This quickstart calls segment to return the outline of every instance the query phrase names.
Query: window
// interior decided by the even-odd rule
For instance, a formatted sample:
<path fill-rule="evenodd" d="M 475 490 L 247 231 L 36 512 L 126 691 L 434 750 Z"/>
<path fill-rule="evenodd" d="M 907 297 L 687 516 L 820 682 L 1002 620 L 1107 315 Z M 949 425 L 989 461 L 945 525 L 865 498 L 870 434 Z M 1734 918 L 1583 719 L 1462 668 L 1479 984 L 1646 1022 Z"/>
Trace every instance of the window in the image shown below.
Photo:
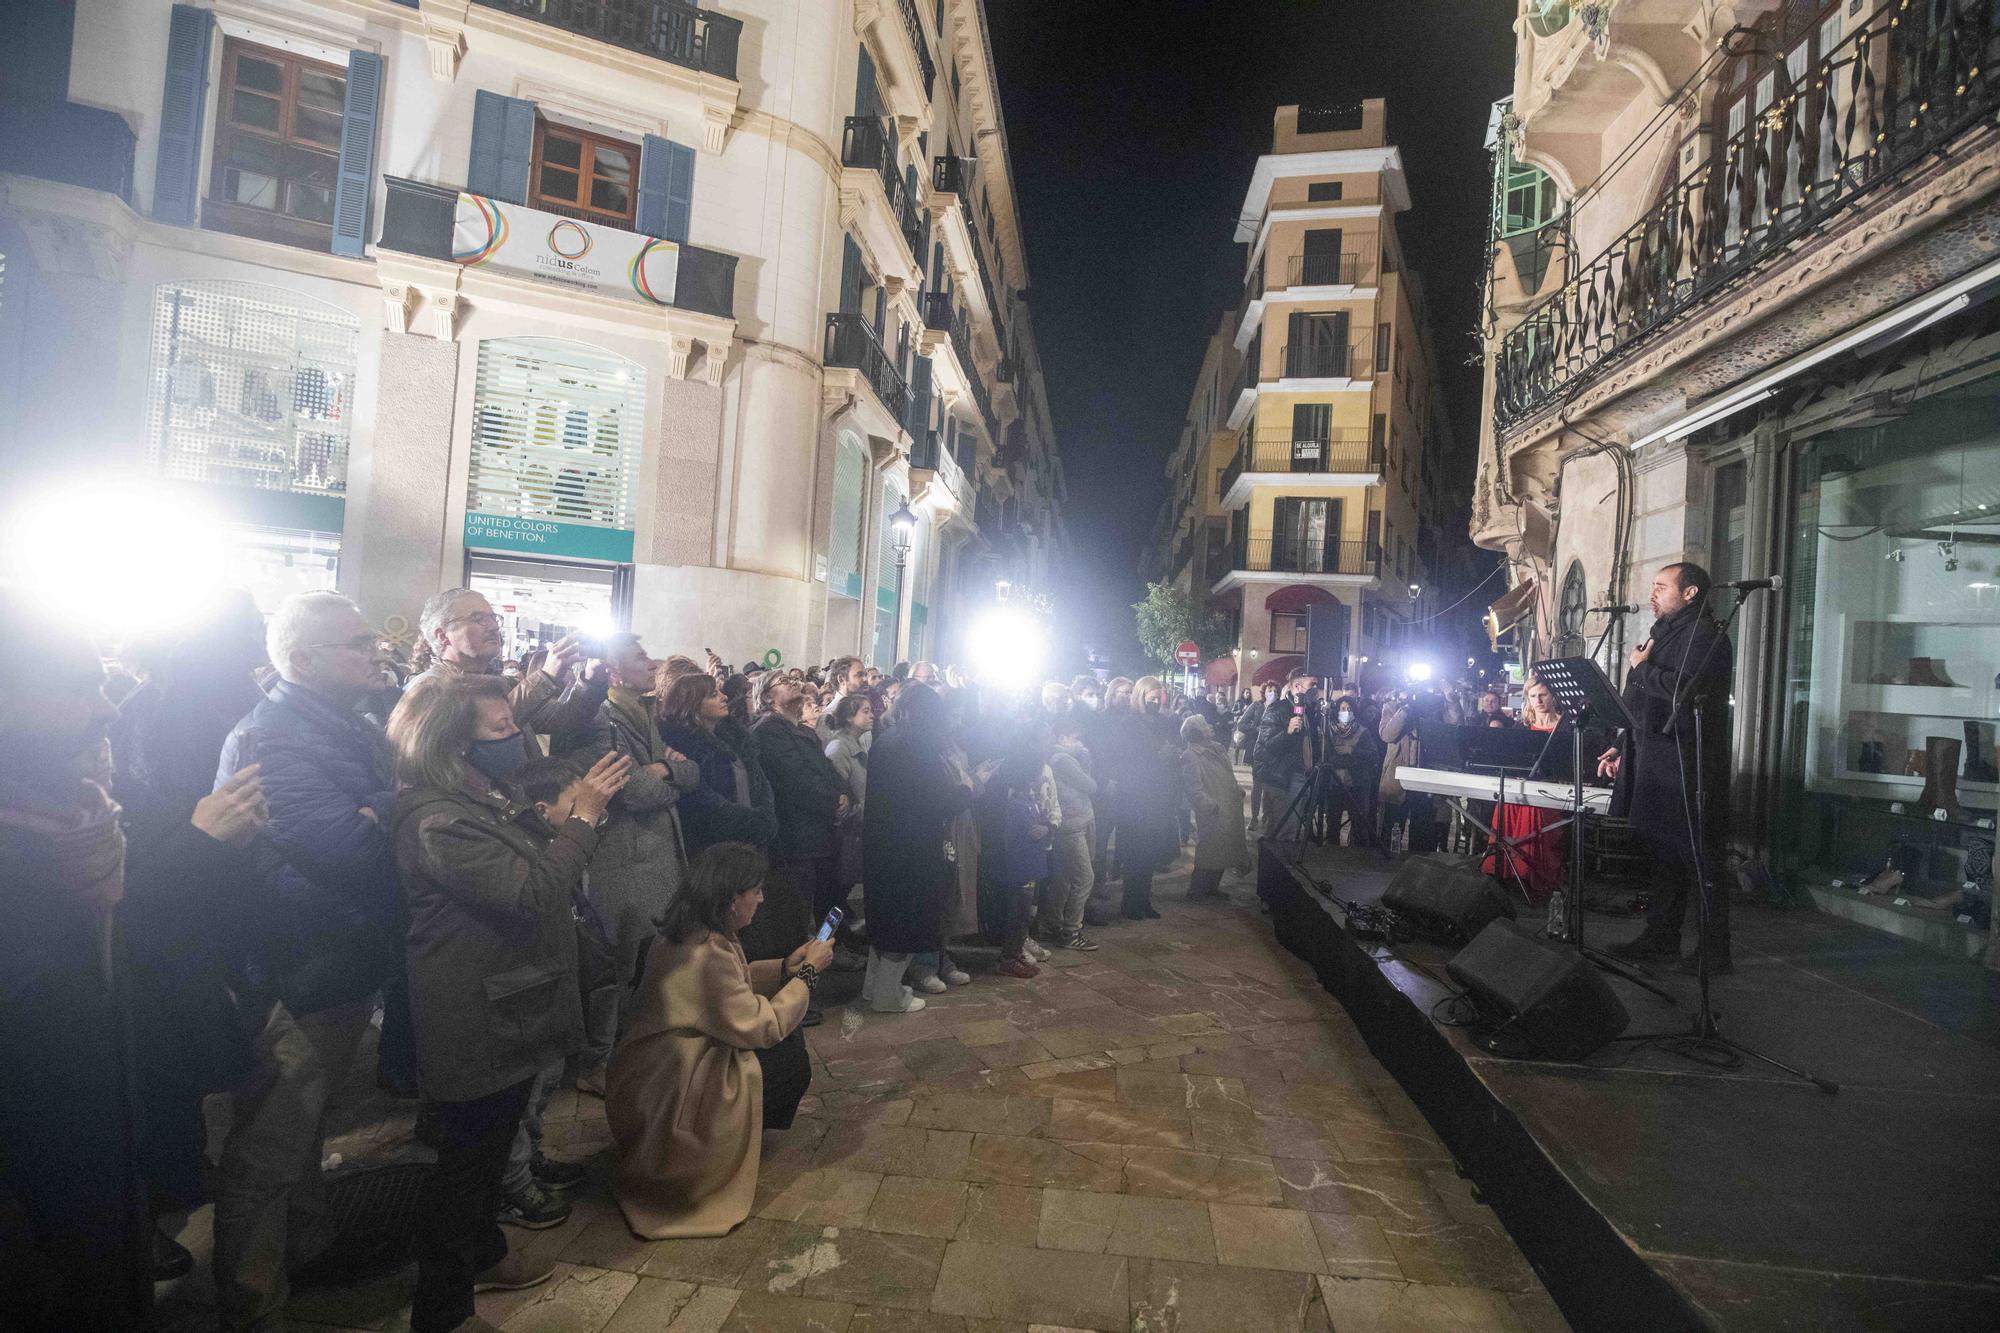
<path fill-rule="evenodd" d="M 1377 375 L 1388 373 L 1391 368 L 1391 347 L 1392 327 L 1388 322 L 1377 324 L 1375 353 L 1376 363 L 1375 371 Z"/>
<path fill-rule="evenodd" d="M 148 449 L 154 467 L 164 478 L 295 493 L 340 496 L 344 491 L 359 343 L 359 321 L 345 312 L 268 287 L 237 282 L 203 282 L 160 286 L 154 301 Z"/>
<path fill-rule="evenodd" d="M 1556 217 L 1558 202 L 1557 188 L 1553 179 L 1536 167 L 1510 164 L 1505 177 L 1501 237 L 1512 236 L 1538 230 Z"/>
<path fill-rule="evenodd" d="M 1343 182 L 1334 181 L 1310 182 L 1307 188 L 1307 202 L 1333 202 L 1342 199 Z"/>
<path fill-rule="evenodd" d="M 1378 561 L 1380 557 L 1380 543 L 1381 515 L 1380 511 L 1370 511 L 1365 515 L 1364 538 L 1364 558 L 1371 562 Z"/>
<path fill-rule="evenodd" d="M 225 42 L 212 184 L 203 222 L 218 229 L 321 249 L 330 247 L 347 76 L 340 68 L 232 39 Z"/>
<path fill-rule="evenodd" d="M 1308 630 L 1306 611 L 1282 611 L 1271 613 L 1269 651 L 1276 653 L 1302 653 L 1306 651 Z"/>
<path fill-rule="evenodd" d="M 479 347 L 466 506 L 468 513 L 543 518 L 626 531 L 633 527 L 635 487 L 646 403 L 644 368 L 616 354 L 576 342 L 545 337 L 482 340 Z"/>
<path fill-rule="evenodd" d="M 1386 414 L 1374 413 L 1371 420 L 1370 437 L 1371 460 L 1379 467 L 1385 462 L 1386 438 Z"/>
<path fill-rule="evenodd" d="M 578 129 L 537 119 L 536 125 L 534 183 L 530 203 L 534 208 L 630 231 L 634 220 L 639 147 Z"/>

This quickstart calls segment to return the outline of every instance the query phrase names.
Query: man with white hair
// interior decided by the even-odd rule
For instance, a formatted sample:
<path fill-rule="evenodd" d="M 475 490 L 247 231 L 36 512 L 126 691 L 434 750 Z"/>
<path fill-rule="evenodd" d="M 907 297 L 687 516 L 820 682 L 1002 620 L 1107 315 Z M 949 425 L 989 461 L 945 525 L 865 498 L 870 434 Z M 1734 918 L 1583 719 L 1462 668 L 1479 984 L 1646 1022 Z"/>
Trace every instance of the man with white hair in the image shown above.
<path fill-rule="evenodd" d="M 514 683 L 509 698 L 522 741 L 524 762 L 543 756 L 535 734 L 564 735 L 592 726 L 608 693 L 609 673 L 598 673 L 565 685 L 569 668 L 586 656 L 584 636 L 570 633 L 551 645 L 543 664 Z M 501 675 L 503 646 L 498 618 L 485 596 L 462 587 L 443 590 L 427 599 L 419 614 L 419 631 L 434 657 L 433 673 Z"/>
<path fill-rule="evenodd" d="M 278 677 L 223 744 L 217 787 L 248 764 L 259 764 L 270 824 L 249 846 L 264 910 L 255 932 L 263 943 L 249 965 L 270 1003 L 258 1042 L 258 1067 L 234 1095 L 234 1118 L 220 1158 L 216 1194 L 214 1265 L 221 1325 L 226 1331 L 282 1327 L 289 1269 L 312 1257 L 299 1249 L 319 1232 L 324 1205 L 319 1174 L 325 1108 L 346 1075 L 371 1019 L 375 996 L 392 969 L 402 965 L 401 901 L 387 823 L 393 788 L 385 736 L 357 707 L 375 684 L 376 635 L 353 602 L 333 592 L 311 592 L 284 601 L 266 628 L 266 648 Z"/>

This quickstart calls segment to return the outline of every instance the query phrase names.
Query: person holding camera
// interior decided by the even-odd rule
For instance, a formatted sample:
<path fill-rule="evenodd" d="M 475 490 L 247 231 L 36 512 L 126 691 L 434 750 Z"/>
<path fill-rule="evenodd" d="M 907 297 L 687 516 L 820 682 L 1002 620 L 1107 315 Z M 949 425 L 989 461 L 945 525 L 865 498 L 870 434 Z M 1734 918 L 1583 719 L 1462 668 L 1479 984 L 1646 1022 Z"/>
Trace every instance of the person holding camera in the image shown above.
<path fill-rule="evenodd" d="M 1258 727 L 1254 775 L 1266 788 L 1264 833 L 1270 837 L 1281 837 L 1287 824 L 1285 818 L 1316 764 L 1318 737 L 1315 722 L 1318 701 L 1315 680 L 1299 668 L 1291 669 L 1280 697 L 1266 703 Z"/>
<path fill-rule="evenodd" d="M 687 888 L 669 907 L 649 952 L 630 1029 L 611 1062 L 606 1114 L 618 1152 L 615 1192 L 629 1228 L 650 1240 L 725 1235 L 748 1217 L 756 1191 L 764 1130 L 789 1128 L 812 1073 L 800 1028 L 820 974 L 832 961 L 832 945 L 814 937 L 782 959 L 748 960 L 738 938 L 762 905 L 767 860 L 748 844 L 721 843 L 705 851 L 691 867 Z"/>

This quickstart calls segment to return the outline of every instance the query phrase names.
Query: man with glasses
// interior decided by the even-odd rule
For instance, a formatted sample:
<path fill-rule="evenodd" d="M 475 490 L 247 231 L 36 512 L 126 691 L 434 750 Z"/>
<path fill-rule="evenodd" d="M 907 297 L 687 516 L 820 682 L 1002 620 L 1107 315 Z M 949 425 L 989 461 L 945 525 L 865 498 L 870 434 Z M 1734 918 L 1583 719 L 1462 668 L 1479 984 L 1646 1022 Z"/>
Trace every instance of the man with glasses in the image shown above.
<path fill-rule="evenodd" d="M 510 701 L 523 744 L 523 762 L 543 756 L 536 733 L 560 736 L 583 730 L 593 724 L 608 693 L 609 673 L 600 671 L 569 681 L 570 668 L 586 657 L 583 635 L 570 633 L 551 646 L 542 665 L 513 684 Z M 425 602 L 419 616 L 419 631 L 435 657 L 432 672 L 501 675 L 503 647 L 499 620 L 485 596 L 464 587 L 437 592 Z"/>
<path fill-rule="evenodd" d="M 283 602 L 266 627 L 266 649 L 278 676 L 223 744 L 217 787 L 250 764 L 260 765 L 270 824 L 248 847 L 263 911 L 253 930 L 262 943 L 248 966 L 267 1006 L 254 1073 L 234 1094 L 234 1120 L 217 1169 L 214 1264 L 222 1328 L 228 1330 L 282 1327 L 288 1272 L 313 1256 L 305 1248 L 321 1236 L 324 1202 L 319 1174 L 325 1106 L 344 1079 L 370 1022 L 376 994 L 402 962 L 403 926 L 397 875 L 386 823 L 393 790 L 386 738 L 358 707 L 377 684 L 377 637 L 352 601 L 331 592 L 310 592 Z"/>

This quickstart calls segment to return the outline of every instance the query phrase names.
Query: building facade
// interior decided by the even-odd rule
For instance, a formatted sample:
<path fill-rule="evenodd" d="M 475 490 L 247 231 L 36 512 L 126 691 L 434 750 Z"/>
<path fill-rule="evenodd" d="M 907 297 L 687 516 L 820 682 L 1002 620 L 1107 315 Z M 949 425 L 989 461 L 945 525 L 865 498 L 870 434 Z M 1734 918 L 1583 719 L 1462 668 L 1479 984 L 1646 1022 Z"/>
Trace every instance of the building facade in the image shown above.
<path fill-rule="evenodd" d="M 1278 679 L 1303 661 L 1312 606 L 1335 618 L 1345 659 L 1338 674 L 1356 679 L 1368 663 L 1384 664 L 1413 640 L 1412 627 L 1435 611 L 1449 430 L 1418 284 L 1402 258 L 1395 218 L 1410 207 L 1399 150 L 1387 139 L 1385 103 L 1372 99 L 1344 109 L 1277 108 L 1271 150 L 1255 162 L 1233 240 L 1245 246 L 1243 295 L 1209 338 L 1180 441 L 1167 465 L 1171 490 L 1146 561 L 1161 580 L 1180 584 L 1227 617 L 1234 645 L 1227 661 L 1208 665 L 1212 683 Z"/>
<path fill-rule="evenodd" d="M 752 0 L 714 7 L 671 0 L 200 0 L 32 0 L 39 37 L 18 63 L 68 71 L 42 80 L 0 162 L 0 436 L 36 445 L 7 451 L 8 492 L 123 475 L 228 533 L 228 574 L 267 602 L 299 586 L 338 585 L 378 621 L 405 627 L 429 592 L 467 582 L 501 605 L 517 650 L 576 626 L 630 625 L 660 651 L 711 647 L 729 659 L 948 656 L 997 579 L 1052 589 L 1060 556 L 1061 475 L 1023 291 L 1028 279 L 981 0 Z"/>
<path fill-rule="evenodd" d="M 1616 617 L 1590 608 L 1641 603 L 1659 565 L 1693 559 L 1720 581 L 1777 575 L 1780 590 L 1747 594 L 1736 624 L 1732 806 L 1742 848 L 1831 909 L 1968 956 L 1984 946 L 1997 792 L 1994 727 L 2000 716 L 2000 339 L 2000 151 L 1993 7 L 1940 0 L 1621 0 L 1601 7 L 1523 0 L 1517 20 L 1516 88 L 1493 117 L 1494 199 L 1475 541 L 1510 558 L 1515 576 L 1493 622 L 1516 635 L 1526 657 L 1593 652 L 1619 675 L 1650 614 Z M 1851 889 L 1888 868 L 1902 877 L 1901 905 Z"/>

